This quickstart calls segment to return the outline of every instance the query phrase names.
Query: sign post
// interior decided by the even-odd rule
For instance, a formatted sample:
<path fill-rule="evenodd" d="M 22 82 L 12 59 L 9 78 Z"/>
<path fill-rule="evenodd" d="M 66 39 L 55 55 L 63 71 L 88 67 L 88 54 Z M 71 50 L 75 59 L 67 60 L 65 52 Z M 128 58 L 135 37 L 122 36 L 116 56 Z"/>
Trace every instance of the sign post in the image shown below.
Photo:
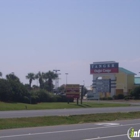
<path fill-rule="evenodd" d="M 83 96 L 83 92 L 84 86 L 82 84 L 81 89 L 81 103 L 82 105 Z"/>

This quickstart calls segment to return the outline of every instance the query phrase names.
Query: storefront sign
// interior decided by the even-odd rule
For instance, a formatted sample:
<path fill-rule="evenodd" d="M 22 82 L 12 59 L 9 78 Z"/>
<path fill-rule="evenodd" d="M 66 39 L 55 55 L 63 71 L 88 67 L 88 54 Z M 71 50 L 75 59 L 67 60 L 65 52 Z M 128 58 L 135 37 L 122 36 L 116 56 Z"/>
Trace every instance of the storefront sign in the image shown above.
<path fill-rule="evenodd" d="M 96 64 L 92 63 L 94 64 L 90 64 L 90 74 L 94 74 L 105 73 L 118 73 L 119 69 L 118 71 L 118 63 L 94 63 Z"/>

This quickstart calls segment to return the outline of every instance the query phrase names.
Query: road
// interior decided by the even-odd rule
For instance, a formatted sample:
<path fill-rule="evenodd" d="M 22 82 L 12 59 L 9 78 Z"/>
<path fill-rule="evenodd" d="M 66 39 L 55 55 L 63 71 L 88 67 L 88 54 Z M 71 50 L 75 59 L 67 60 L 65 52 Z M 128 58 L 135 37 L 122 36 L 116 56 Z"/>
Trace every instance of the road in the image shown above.
<path fill-rule="evenodd" d="M 89 108 L 83 109 L 85 108 L 81 109 L 61 109 L 45 110 L 32 110 L 16 111 L 0 111 L 0 118 L 12 118 L 29 117 L 46 116 L 61 116 L 72 115 L 89 114 L 102 113 L 106 113 L 123 112 L 131 112 L 140 111 L 140 106 L 132 106 L 130 107 L 116 107 L 100 108 Z"/>
<path fill-rule="evenodd" d="M 137 120 L 127 120 L 102 123 L 98 123 L 78 124 L 72 125 L 52 126 L 45 127 L 27 128 L 17 129 L 1 130 L 0 133 L 0 140 L 44 140 L 106 140 L 128 140 L 127 133 L 128 129 L 132 127 L 137 131 L 140 129 L 140 119 L 135 119 Z"/>

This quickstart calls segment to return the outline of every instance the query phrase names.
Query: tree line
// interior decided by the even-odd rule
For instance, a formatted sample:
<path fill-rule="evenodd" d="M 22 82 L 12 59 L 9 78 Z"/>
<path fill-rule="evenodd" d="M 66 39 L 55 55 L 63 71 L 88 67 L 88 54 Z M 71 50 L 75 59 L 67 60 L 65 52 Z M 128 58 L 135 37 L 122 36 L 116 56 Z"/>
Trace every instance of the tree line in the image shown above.
<path fill-rule="evenodd" d="M 45 73 L 43 72 L 38 72 L 37 74 L 31 73 L 27 73 L 29 74 L 25 77 L 29 80 L 29 87 L 31 88 L 32 81 L 36 79 L 39 81 L 40 87 L 38 88 L 45 89 L 50 92 L 51 92 L 54 86 L 53 85 L 53 80 L 59 76 L 55 73 L 51 71 L 49 71 Z"/>
<path fill-rule="evenodd" d="M 0 72 L 0 101 L 9 102 L 15 102 L 32 103 L 45 102 L 62 101 L 66 101 L 66 97 L 62 96 L 54 96 L 52 92 L 53 92 L 54 85 L 53 84 L 53 80 L 58 77 L 58 75 L 52 71 L 47 71 L 49 72 L 39 72 L 36 74 L 32 73 L 28 73 L 26 77 L 29 81 L 29 84 L 23 84 L 17 76 L 13 73 L 7 74 L 5 79 L 3 78 L 2 77 L 2 72 Z M 33 80 L 38 80 L 39 84 L 39 86 L 37 85 L 32 85 Z"/>

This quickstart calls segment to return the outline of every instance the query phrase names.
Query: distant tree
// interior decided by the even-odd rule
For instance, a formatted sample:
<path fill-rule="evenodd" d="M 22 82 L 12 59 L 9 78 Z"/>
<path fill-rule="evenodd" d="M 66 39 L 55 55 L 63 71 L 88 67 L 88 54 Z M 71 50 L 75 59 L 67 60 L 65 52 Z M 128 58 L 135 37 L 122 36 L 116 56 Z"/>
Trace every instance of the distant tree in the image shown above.
<path fill-rule="evenodd" d="M 31 87 L 32 82 L 35 78 L 35 74 L 33 73 L 27 73 L 29 74 L 25 77 L 28 79 L 29 79 L 29 84 L 31 89 Z"/>
<path fill-rule="evenodd" d="M 48 87 L 48 91 L 50 91 L 50 93 L 53 89 L 53 80 L 57 78 L 59 76 L 57 74 L 51 71 L 47 71 L 49 72 L 45 73 L 45 76 L 47 80 Z"/>
<path fill-rule="evenodd" d="M 13 73 L 9 73 L 11 74 L 6 75 L 6 79 L 10 81 L 10 80 L 15 81 L 20 83 L 20 79 Z"/>
<path fill-rule="evenodd" d="M 9 83 L 11 87 L 11 92 L 10 96 L 11 96 L 13 102 L 23 102 L 23 98 L 26 96 L 27 98 L 29 95 L 29 93 L 26 87 L 24 87 L 26 86 L 21 83 L 13 80 L 9 80 Z"/>
<path fill-rule="evenodd" d="M 58 77 L 58 75 L 51 71 L 49 71 L 45 73 L 43 72 L 39 72 L 35 75 L 35 79 L 38 79 L 39 81 L 40 87 L 41 89 L 45 89 L 49 91 L 52 91 L 53 89 L 53 80 Z"/>
<path fill-rule="evenodd" d="M 4 102 L 11 101 L 12 100 L 11 95 L 12 91 L 11 87 L 9 83 L 6 79 L 0 79 L 0 101 L 6 101 Z"/>
<path fill-rule="evenodd" d="M 36 77 L 34 78 L 39 80 L 40 88 L 43 88 L 44 87 L 44 83 L 43 79 L 44 77 L 44 73 L 39 71 L 35 76 Z"/>
<path fill-rule="evenodd" d="M 2 77 L 2 72 L 0 72 L 0 77 Z"/>
<path fill-rule="evenodd" d="M 65 89 L 65 85 L 61 85 L 58 89 L 59 92 L 64 93 Z"/>
<path fill-rule="evenodd" d="M 84 85 L 83 92 L 84 96 L 88 91 L 86 87 Z"/>
<path fill-rule="evenodd" d="M 28 84 L 26 84 L 24 85 L 27 90 L 30 90 L 30 85 Z"/>
<path fill-rule="evenodd" d="M 40 88 L 36 85 L 31 86 L 34 88 L 32 89 L 38 89 Z"/>

